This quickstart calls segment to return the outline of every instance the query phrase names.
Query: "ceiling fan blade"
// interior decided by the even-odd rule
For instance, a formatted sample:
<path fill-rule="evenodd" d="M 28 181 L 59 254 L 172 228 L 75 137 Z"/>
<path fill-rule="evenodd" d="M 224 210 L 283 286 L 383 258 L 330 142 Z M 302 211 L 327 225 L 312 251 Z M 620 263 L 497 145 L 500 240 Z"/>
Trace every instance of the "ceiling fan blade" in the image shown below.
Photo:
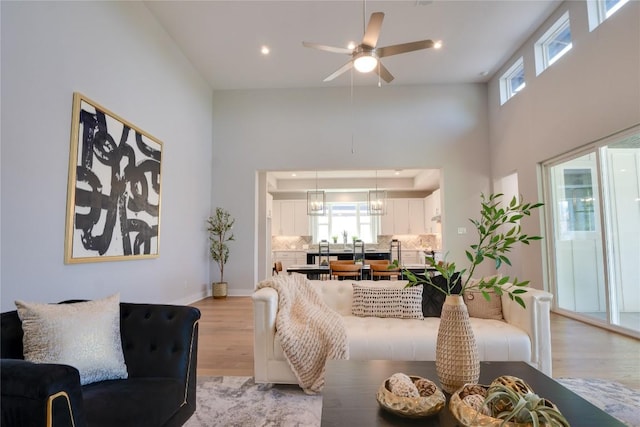
<path fill-rule="evenodd" d="M 344 65 L 339 69 L 324 79 L 323 81 L 326 82 L 330 81 L 347 71 L 351 69 L 353 66 L 353 61 L 351 60 Z"/>
<path fill-rule="evenodd" d="M 420 41 L 412 42 L 383 47 L 376 49 L 376 55 L 380 58 L 409 52 L 424 49 L 431 48 L 434 46 L 434 42 L 431 40 L 424 40 Z"/>
<path fill-rule="evenodd" d="M 346 54 L 351 55 L 353 51 L 352 49 L 323 45 L 315 43 L 307 42 L 302 41 L 303 45 L 303 46 L 316 49 L 334 53 Z"/>
<path fill-rule="evenodd" d="M 383 64 L 382 64 L 380 60 L 377 67 L 373 69 L 386 83 L 390 83 L 394 78 L 394 77 Z"/>
<path fill-rule="evenodd" d="M 374 12 L 371 16 L 362 41 L 362 44 L 370 47 L 375 48 L 378 40 L 384 16 L 384 12 Z"/>

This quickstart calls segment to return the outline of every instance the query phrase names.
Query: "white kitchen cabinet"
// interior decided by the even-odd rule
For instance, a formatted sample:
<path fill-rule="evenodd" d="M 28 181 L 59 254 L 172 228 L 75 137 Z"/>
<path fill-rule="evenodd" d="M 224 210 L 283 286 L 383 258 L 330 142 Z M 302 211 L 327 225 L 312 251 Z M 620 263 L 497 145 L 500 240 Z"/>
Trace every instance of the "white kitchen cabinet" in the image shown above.
<path fill-rule="evenodd" d="M 272 214 L 271 221 L 272 235 L 276 236 L 281 234 L 280 223 L 281 213 L 280 215 L 281 202 L 278 200 L 272 200 Z"/>
<path fill-rule="evenodd" d="M 294 203 L 294 235 L 305 236 L 311 235 L 310 231 L 309 222 L 309 217 L 307 213 L 307 204 L 306 200 L 295 200 Z"/>
<path fill-rule="evenodd" d="M 409 234 L 409 199 L 393 199 L 394 209 L 394 234 Z"/>
<path fill-rule="evenodd" d="M 437 189 L 425 199 L 425 211 L 426 233 L 440 233 L 441 227 L 440 217 L 441 215 L 440 189 Z"/>
<path fill-rule="evenodd" d="M 384 215 L 381 220 L 381 230 L 383 235 L 405 234 L 423 234 L 425 231 L 425 225 L 424 203 L 423 199 L 387 199 L 387 215 Z"/>
<path fill-rule="evenodd" d="M 306 209 L 306 200 L 274 200 L 272 212 L 272 234 L 286 236 L 306 236 L 310 235 L 309 228 L 309 221 Z"/>
<path fill-rule="evenodd" d="M 386 214 L 380 217 L 381 221 L 381 233 L 379 234 L 386 235 L 393 235 L 395 230 L 394 225 L 394 206 L 393 199 L 387 199 L 387 210 Z"/>
<path fill-rule="evenodd" d="M 424 199 L 408 199 L 408 230 L 409 234 L 423 234 L 426 232 L 425 223 Z"/>
<path fill-rule="evenodd" d="M 267 193 L 266 202 L 266 217 L 268 218 L 272 218 L 273 214 L 273 196 L 269 193 Z"/>
<path fill-rule="evenodd" d="M 284 200 L 280 202 L 280 235 L 291 236 L 295 235 L 295 201 Z"/>
<path fill-rule="evenodd" d="M 431 225 L 431 221 L 433 209 L 432 207 L 433 205 L 433 197 L 429 196 L 427 196 L 424 200 L 425 223 L 425 229 L 427 233 L 431 233 L 432 232 Z"/>

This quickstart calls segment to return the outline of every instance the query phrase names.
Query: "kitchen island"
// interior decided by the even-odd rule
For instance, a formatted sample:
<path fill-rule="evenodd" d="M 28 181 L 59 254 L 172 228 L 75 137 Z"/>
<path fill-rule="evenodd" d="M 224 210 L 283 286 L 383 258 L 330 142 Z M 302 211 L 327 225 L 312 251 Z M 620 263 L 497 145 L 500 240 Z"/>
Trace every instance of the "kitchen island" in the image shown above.
<path fill-rule="evenodd" d="M 350 260 L 354 259 L 354 254 L 353 249 L 335 249 L 331 248 L 328 254 L 330 259 L 345 260 Z M 390 250 L 366 249 L 364 253 L 365 259 L 372 260 L 390 260 Z M 309 250 L 307 253 L 307 264 L 317 264 L 316 259 L 320 254 L 318 250 Z M 323 257 L 325 254 L 323 251 Z"/>

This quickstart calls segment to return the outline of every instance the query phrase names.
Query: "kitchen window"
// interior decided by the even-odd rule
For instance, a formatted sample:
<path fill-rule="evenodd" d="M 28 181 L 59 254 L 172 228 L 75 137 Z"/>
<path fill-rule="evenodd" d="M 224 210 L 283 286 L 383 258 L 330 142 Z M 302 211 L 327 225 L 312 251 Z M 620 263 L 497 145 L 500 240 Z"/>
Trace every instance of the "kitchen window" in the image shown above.
<path fill-rule="evenodd" d="M 333 244 L 333 237 L 337 236 L 337 243 L 344 243 L 344 237 L 343 236 L 346 231 L 348 244 L 353 244 L 353 237 L 356 237 L 366 243 L 376 243 L 379 227 L 379 217 L 369 215 L 367 202 L 336 202 L 334 203 L 327 203 L 327 215 L 312 218 L 312 230 L 313 242 L 316 243 L 322 240 L 326 240 Z"/>

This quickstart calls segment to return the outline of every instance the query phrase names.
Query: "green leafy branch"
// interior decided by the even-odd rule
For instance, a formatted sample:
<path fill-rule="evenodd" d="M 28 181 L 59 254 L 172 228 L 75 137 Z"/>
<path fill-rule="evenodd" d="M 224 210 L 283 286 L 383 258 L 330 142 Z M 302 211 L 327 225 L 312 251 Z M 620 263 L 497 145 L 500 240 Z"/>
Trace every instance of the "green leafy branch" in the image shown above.
<path fill-rule="evenodd" d="M 477 289 L 481 291 L 485 299 L 490 300 L 489 290 L 500 296 L 506 291 L 510 299 L 525 307 L 525 303 L 520 295 L 526 292 L 525 288 L 530 281 L 519 281 L 516 276 L 512 283 L 513 287 L 506 289 L 502 287 L 511 281 L 509 276 L 497 277 L 472 282 L 473 273 L 478 265 L 489 259 L 494 260 L 496 271 L 504 264 L 511 266 L 511 262 L 508 255 L 516 244 L 524 244 L 528 245 L 533 241 L 539 240 L 543 237 L 521 233 L 520 220 L 526 216 L 530 216 L 533 210 L 543 206 L 543 203 L 526 203 L 513 197 L 507 206 L 503 207 L 501 201 L 502 193 L 488 195 L 481 194 L 480 220 L 470 219 L 477 232 L 478 243 L 472 244 L 469 250 L 465 251 L 466 257 L 470 264 L 469 268 L 458 271 L 454 262 L 443 261 L 437 262 L 431 257 L 426 258 L 427 264 L 443 276 L 447 283 L 447 289 L 443 290 L 433 284 L 429 274 L 425 270 L 425 278 L 418 277 L 412 273 L 405 270 L 405 274 L 409 281 L 408 287 L 425 283 L 435 287 L 450 296 L 458 278 L 465 277 L 460 293 L 473 289 Z"/>

